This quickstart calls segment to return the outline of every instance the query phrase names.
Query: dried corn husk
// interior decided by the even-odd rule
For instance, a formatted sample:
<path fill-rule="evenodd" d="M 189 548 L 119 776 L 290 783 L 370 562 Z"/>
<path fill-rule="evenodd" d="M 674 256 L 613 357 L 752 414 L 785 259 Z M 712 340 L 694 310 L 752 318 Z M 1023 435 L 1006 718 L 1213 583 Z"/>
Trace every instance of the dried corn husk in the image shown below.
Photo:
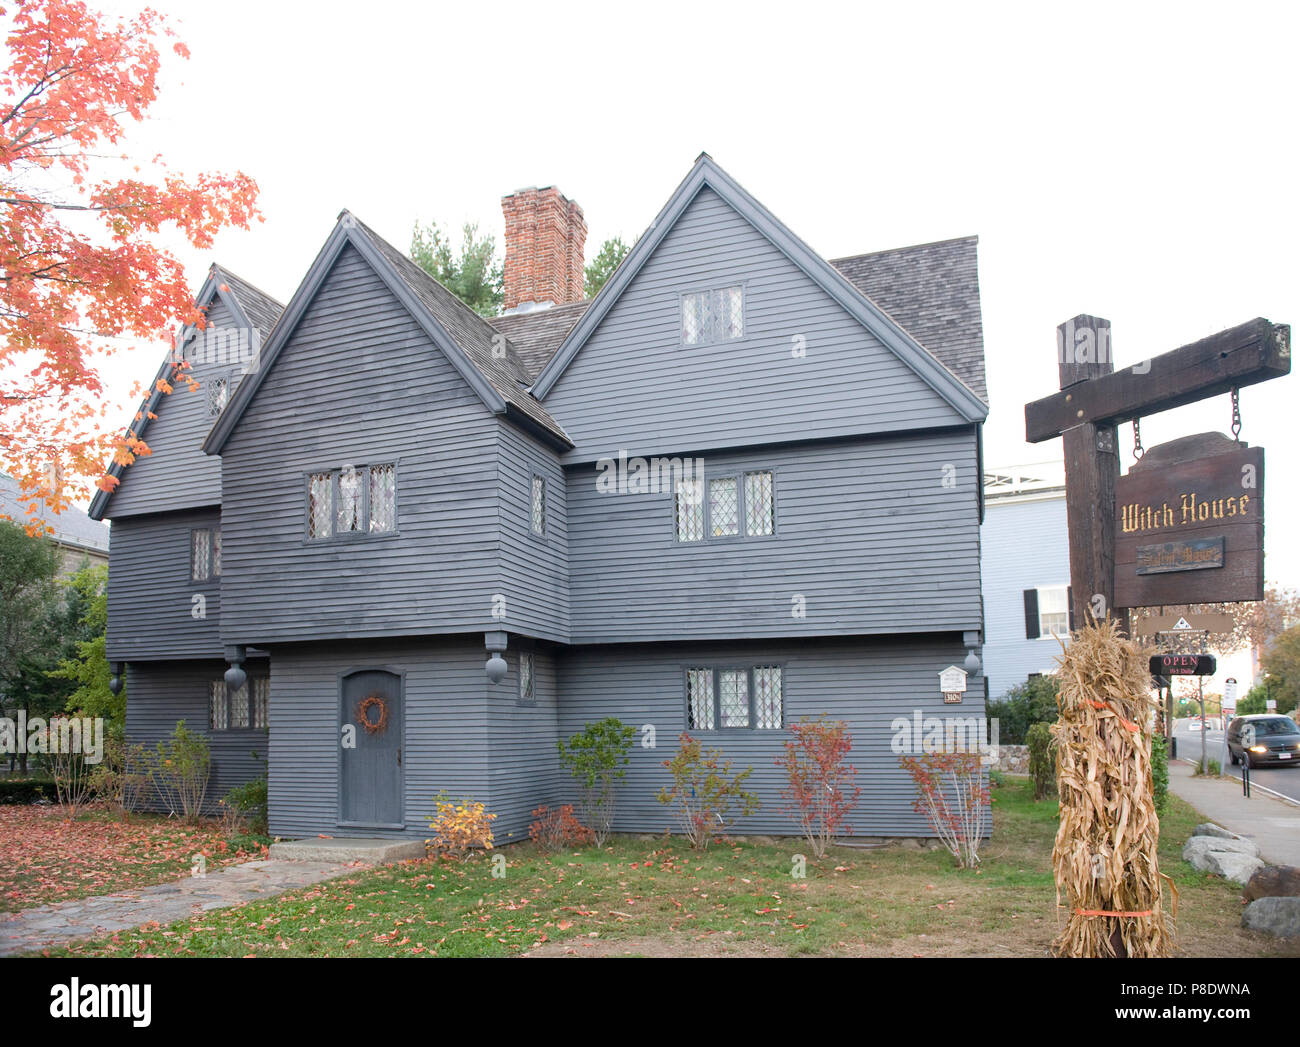
<path fill-rule="evenodd" d="M 1159 824 L 1153 799 L 1150 757 L 1152 699 L 1147 654 L 1139 645 L 1121 636 L 1115 623 L 1107 619 L 1076 631 L 1060 660 L 1059 719 L 1051 729 L 1056 742 L 1060 822 L 1053 852 L 1058 907 L 1064 897 L 1065 925 L 1053 944 L 1055 955 L 1077 957 L 1163 957 L 1171 953 L 1173 925 L 1162 909 L 1161 875 L 1157 863 Z"/>

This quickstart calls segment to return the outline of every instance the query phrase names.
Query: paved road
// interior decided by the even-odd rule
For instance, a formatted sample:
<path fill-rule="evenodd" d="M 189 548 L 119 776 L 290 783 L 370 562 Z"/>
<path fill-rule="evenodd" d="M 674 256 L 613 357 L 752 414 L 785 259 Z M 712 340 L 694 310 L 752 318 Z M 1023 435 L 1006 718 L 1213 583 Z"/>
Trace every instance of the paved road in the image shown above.
<path fill-rule="evenodd" d="M 1261 785 L 1300 803 L 1300 762 L 1294 767 L 1280 767 L 1258 768 L 1251 771 L 1251 784 Z M 1186 720 L 1176 720 L 1174 733 L 1179 758 L 1198 762 L 1201 752 L 1201 731 L 1191 731 Z M 1207 730 L 1205 734 L 1206 754 L 1208 759 L 1216 759 L 1221 762 L 1224 774 L 1240 780 L 1241 768 L 1232 766 L 1225 753 L 1223 731 Z"/>

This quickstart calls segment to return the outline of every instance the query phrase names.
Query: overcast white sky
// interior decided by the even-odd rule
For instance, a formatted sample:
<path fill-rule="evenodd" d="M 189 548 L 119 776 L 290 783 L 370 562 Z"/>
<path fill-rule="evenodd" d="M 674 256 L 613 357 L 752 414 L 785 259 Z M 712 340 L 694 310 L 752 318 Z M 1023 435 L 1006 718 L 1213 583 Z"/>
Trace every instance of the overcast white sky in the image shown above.
<path fill-rule="evenodd" d="M 1300 285 L 1294 256 L 1300 213 L 1296 184 L 1296 4 L 1058 5 L 786 4 L 472 4 L 180 2 L 157 0 L 192 50 L 190 62 L 169 61 L 154 119 L 132 141 L 186 171 L 241 168 L 259 180 L 265 223 L 249 233 L 225 233 L 211 256 L 188 255 L 196 288 L 214 258 L 286 301 L 345 206 L 404 249 L 414 220 L 475 221 L 501 235 L 500 195 L 522 186 L 554 184 L 584 206 L 590 255 L 607 236 L 642 232 L 701 151 L 706 151 L 827 258 L 977 232 L 992 409 L 986 432 L 990 466 L 1059 457 L 1059 441 L 1035 447 L 1023 443 L 1023 403 L 1056 390 L 1055 326 L 1081 311 L 1112 319 L 1118 367 L 1258 316 L 1300 324 Z M 1300 552 L 1291 545 L 1300 496 L 1300 454 L 1292 450 L 1299 377 L 1243 390 L 1244 440 L 1267 447 L 1267 577 L 1300 586 Z M 1144 444 L 1230 424 L 1227 396 L 1144 421 Z M 157 348 L 121 357 L 112 376 L 125 419 L 134 408 L 128 389 L 155 371 Z M 137 4 L 111 0 L 105 10 L 133 12 Z"/>

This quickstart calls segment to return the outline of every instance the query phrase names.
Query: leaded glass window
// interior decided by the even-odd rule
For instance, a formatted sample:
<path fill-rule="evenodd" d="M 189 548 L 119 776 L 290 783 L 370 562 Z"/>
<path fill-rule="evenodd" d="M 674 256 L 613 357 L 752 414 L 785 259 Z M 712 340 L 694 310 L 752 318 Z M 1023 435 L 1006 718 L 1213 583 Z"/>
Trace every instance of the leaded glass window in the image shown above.
<path fill-rule="evenodd" d="M 735 476 L 711 480 L 709 486 L 709 509 L 710 533 L 712 537 L 725 537 L 739 534 L 739 511 L 737 482 Z"/>
<path fill-rule="evenodd" d="M 269 725 L 269 702 L 270 680 L 266 676 L 252 679 L 252 697 L 253 701 L 252 714 L 252 726 L 256 729 L 267 729 Z"/>
<path fill-rule="evenodd" d="M 720 674 L 719 686 L 721 727 L 748 727 L 750 723 L 748 672 L 744 670 L 723 670 Z"/>
<path fill-rule="evenodd" d="M 772 535 L 774 527 L 773 473 L 769 471 L 745 473 L 745 498 L 746 532 L 748 536 Z"/>
<path fill-rule="evenodd" d="M 211 569 L 213 577 L 220 577 L 222 572 L 222 533 L 219 528 L 212 531 L 212 544 Z"/>
<path fill-rule="evenodd" d="M 209 416 L 217 416 L 221 414 L 228 402 L 229 388 L 228 378 L 212 378 L 208 383 L 208 404 Z"/>
<path fill-rule="evenodd" d="M 742 337 L 744 332 L 743 307 L 743 288 L 736 286 L 719 291 L 719 304 L 721 340 L 734 340 Z"/>
<path fill-rule="evenodd" d="M 534 475 L 532 479 L 531 488 L 531 509 L 530 514 L 531 528 L 534 534 L 544 535 L 546 526 L 546 483 L 543 477 Z"/>
<path fill-rule="evenodd" d="M 702 481 L 698 479 L 679 479 L 676 484 L 675 497 L 675 526 L 677 540 L 683 542 L 700 541 L 704 536 L 704 507 L 702 495 Z"/>
<path fill-rule="evenodd" d="M 690 668 L 686 670 L 687 682 L 688 725 L 691 729 L 702 730 L 711 730 L 715 728 L 714 675 L 712 668 Z"/>
<path fill-rule="evenodd" d="M 219 679 L 211 682 L 210 687 L 210 728 L 214 730 L 228 730 L 229 722 L 226 686 L 224 679 Z"/>
<path fill-rule="evenodd" d="M 782 671 L 780 666 L 759 666 L 754 668 L 755 716 L 756 722 L 755 726 L 761 729 L 782 727 Z"/>
<path fill-rule="evenodd" d="M 213 577 L 212 537 L 212 530 L 205 528 L 191 530 L 191 581 L 208 581 Z"/>
<path fill-rule="evenodd" d="M 310 537 L 317 538 L 328 537 L 333 533 L 332 522 L 333 518 L 332 505 L 332 474 L 328 473 L 312 474 L 309 481 L 308 533 Z"/>
<path fill-rule="evenodd" d="M 535 703 L 535 689 L 534 656 L 532 652 L 521 652 L 519 656 L 519 701 L 526 703 Z"/>
<path fill-rule="evenodd" d="M 247 729 L 250 725 L 250 692 L 249 683 L 246 679 L 243 685 L 230 694 L 230 729 Z"/>
<path fill-rule="evenodd" d="M 337 496 L 335 520 L 337 534 L 343 534 L 362 531 L 364 527 L 362 512 L 362 505 L 364 493 L 361 475 L 353 467 L 346 467 L 337 473 Z"/>
<path fill-rule="evenodd" d="M 395 530 L 396 515 L 395 510 L 395 467 L 391 464 L 375 465 L 370 468 L 370 504 L 369 515 L 371 532 L 390 532 Z"/>
<path fill-rule="evenodd" d="M 740 285 L 722 289 L 684 294 L 681 298 L 681 341 L 685 346 L 704 345 L 738 339 L 744 336 L 744 290 Z"/>

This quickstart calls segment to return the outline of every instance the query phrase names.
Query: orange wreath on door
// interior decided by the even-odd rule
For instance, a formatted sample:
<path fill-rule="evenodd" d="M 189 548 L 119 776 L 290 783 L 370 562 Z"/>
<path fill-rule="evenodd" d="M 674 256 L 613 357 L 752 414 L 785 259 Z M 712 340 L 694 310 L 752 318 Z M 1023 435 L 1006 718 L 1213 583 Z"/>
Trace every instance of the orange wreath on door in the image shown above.
<path fill-rule="evenodd" d="M 356 714 L 359 724 L 365 729 L 368 734 L 377 734 L 385 731 L 389 717 L 389 709 L 384 697 L 376 693 L 363 698 L 357 708 Z M 373 719 L 371 713 L 378 713 Z"/>

